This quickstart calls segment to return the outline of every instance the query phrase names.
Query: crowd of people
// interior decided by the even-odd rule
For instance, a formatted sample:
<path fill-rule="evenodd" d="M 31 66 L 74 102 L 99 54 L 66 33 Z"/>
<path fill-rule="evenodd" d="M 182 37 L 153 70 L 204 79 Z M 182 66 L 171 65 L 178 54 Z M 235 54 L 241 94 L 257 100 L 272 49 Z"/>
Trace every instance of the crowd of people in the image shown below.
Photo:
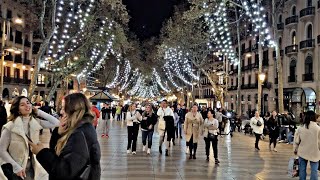
<path fill-rule="evenodd" d="M 165 149 L 165 156 L 170 156 L 169 146 L 174 145 L 177 138 L 183 139 L 183 134 L 186 142 L 186 153 L 189 154 L 189 159 L 197 159 L 198 142 L 203 138 L 205 145 L 205 153 L 209 162 L 210 158 L 210 150 L 212 146 L 214 160 L 216 164 L 220 163 L 218 156 L 218 137 L 226 133 L 224 128 L 229 122 L 231 131 L 235 131 L 235 126 L 238 126 L 240 117 L 230 115 L 222 108 L 215 111 L 210 108 L 200 108 L 195 104 L 189 110 L 183 105 L 170 106 L 164 99 L 158 107 L 152 104 L 138 105 L 133 103 L 127 106 L 112 106 L 108 103 L 104 104 L 100 111 L 95 102 L 91 104 L 82 93 L 74 93 L 63 98 L 59 119 L 52 115 L 52 111 L 45 102 L 42 108 L 35 108 L 28 98 L 23 96 L 16 97 L 12 102 L 10 116 L 6 118 L 6 110 L 0 100 L 0 125 L 2 130 L 0 138 L 0 157 L 3 162 L 1 168 L 8 179 L 37 179 L 38 168 L 42 168 L 48 172 L 50 180 L 69 179 L 100 179 L 101 174 L 100 161 L 101 156 L 100 147 L 97 136 L 97 126 L 100 126 L 101 138 L 109 138 L 111 119 L 116 121 L 125 120 L 127 127 L 127 154 L 137 155 L 137 144 L 139 132 L 141 132 L 142 152 L 150 155 L 153 142 L 153 135 L 156 130 L 159 134 L 159 151 L 160 155 Z M 302 125 L 297 129 L 292 116 L 287 113 L 279 114 L 275 111 L 262 117 L 257 110 L 250 120 L 250 126 L 255 137 L 255 150 L 260 151 L 259 142 L 263 136 L 269 134 L 269 149 L 276 152 L 277 143 L 285 139 L 289 143 L 293 144 L 293 151 L 299 158 L 300 179 L 306 179 L 306 168 L 309 160 L 311 167 L 311 179 L 317 179 L 320 156 L 320 128 L 316 122 L 318 117 L 312 110 L 304 113 Z M 40 141 L 41 129 L 53 129 L 48 149 Z M 242 129 L 241 125 L 238 130 Z"/>

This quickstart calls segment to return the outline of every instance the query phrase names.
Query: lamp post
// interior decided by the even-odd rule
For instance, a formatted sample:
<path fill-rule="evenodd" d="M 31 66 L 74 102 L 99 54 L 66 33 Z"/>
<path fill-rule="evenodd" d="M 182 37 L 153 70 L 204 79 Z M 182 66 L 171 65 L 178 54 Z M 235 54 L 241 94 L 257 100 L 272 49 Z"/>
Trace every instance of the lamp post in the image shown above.
<path fill-rule="evenodd" d="M 1 51 L 1 55 L 0 70 L 1 74 L 0 83 L 0 99 L 2 99 L 2 95 L 4 87 L 4 58 L 6 54 L 5 44 L 6 42 L 6 26 L 7 20 L 8 22 L 8 26 L 10 26 L 10 22 L 7 19 L 3 19 L 2 28 L 2 34 Z M 19 18 L 16 18 L 14 22 L 16 24 L 22 24 L 23 22 L 23 20 Z M 13 48 L 6 50 L 12 52 L 19 54 L 22 53 L 16 49 L 18 48 L 13 49 Z M 10 28 L 11 27 L 7 28 L 10 29 Z M 9 33 L 8 34 L 9 36 Z"/>
<path fill-rule="evenodd" d="M 260 73 L 258 76 L 261 86 L 260 88 L 261 92 L 258 92 L 258 95 L 262 96 L 259 98 L 261 101 L 262 102 L 258 103 L 258 112 L 261 113 L 261 109 L 262 109 L 262 113 L 264 113 L 263 98 L 264 100 L 263 93 L 263 89 L 262 85 L 263 87 L 263 82 L 265 81 L 266 75 L 265 73 Z"/>

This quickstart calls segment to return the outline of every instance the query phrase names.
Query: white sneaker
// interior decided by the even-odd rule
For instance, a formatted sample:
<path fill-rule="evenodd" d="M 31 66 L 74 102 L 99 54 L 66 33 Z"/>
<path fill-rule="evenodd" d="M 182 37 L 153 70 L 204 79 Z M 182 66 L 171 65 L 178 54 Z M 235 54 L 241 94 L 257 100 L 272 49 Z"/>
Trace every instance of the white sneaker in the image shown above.
<path fill-rule="evenodd" d="M 130 154 L 131 152 L 130 148 L 128 151 L 127 149 L 127 154 Z"/>
<path fill-rule="evenodd" d="M 151 149 L 149 147 L 147 150 L 147 154 L 150 155 Z"/>
<path fill-rule="evenodd" d="M 274 152 L 278 152 L 276 148 L 273 149 Z"/>
<path fill-rule="evenodd" d="M 146 148 L 146 146 L 143 146 L 143 152 L 145 152 Z"/>
<path fill-rule="evenodd" d="M 186 147 L 186 154 L 189 154 L 189 147 Z"/>
<path fill-rule="evenodd" d="M 133 150 L 132 155 L 136 155 L 136 151 L 134 151 Z"/>

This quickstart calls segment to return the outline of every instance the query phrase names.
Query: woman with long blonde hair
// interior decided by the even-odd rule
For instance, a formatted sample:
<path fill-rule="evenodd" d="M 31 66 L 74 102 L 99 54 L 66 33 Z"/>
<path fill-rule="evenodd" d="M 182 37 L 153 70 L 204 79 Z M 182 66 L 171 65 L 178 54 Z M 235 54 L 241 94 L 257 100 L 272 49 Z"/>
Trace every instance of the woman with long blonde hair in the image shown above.
<path fill-rule="evenodd" d="M 136 110 L 136 106 L 135 104 L 131 104 L 128 109 L 128 111 L 126 115 L 127 125 L 128 139 L 127 152 L 129 155 L 132 149 L 132 154 L 134 155 L 136 154 L 136 150 L 137 138 L 138 137 L 140 121 L 142 120 L 142 117 L 140 113 Z"/>
<path fill-rule="evenodd" d="M 0 157 L 5 163 L 1 167 L 5 175 L 8 179 L 21 179 L 28 180 L 37 179 L 41 172 L 39 169 L 38 163 L 32 154 L 29 153 L 30 149 L 28 141 L 31 141 L 35 143 L 39 143 L 39 131 L 42 129 L 46 129 L 53 128 L 59 126 L 59 120 L 52 116 L 44 112 L 33 107 L 29 99 L 23 96 L 19 96 L 14 99 L 10 111 L 11 115 L 9 116 L 8 121 L 3 127 L 2 134 L 0 140 Z M 37 115 L 38 116 L 45 120 L 36 119 Z"/>
<path fill-rule="evenodd" d="M 43 145 L 30 142 L 33 153 L 37 154 L 37 158 L 40 163 L 49 174 L 49 180 L 58 179 L 68 179 L 73 180 L 80 179 L 99 180 L 101 175 L 100 160 L 101 154 L 96 132 L 92 124 L 94 117 L 91 111 L 90 104 L 87 98 L 82 93 L 75 93 L 66 96 L 62 102 L 62 107 L 61 111 L 62 117 L 60 126 L 54 130 L 50 142 L 50 148 L 44 148 Z"/>

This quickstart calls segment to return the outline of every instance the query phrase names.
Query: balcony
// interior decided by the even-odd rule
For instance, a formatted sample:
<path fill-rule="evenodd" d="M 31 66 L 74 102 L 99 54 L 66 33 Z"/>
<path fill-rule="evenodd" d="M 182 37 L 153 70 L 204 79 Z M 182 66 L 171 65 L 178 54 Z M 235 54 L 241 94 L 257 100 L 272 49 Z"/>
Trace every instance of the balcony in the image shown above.
<path fill-rule="evenodd" d="M 26 47 L 31 47 L 31 42 L 27 40 L 25 40 L 24 45 Z"/>
<path fill-rule="evenodd" d="M 245 49 L 244 53 L 250 53 L 252 50 L 251 51 L 252 47 L 249 47 Z"/>
<path fill-rule="evenodd" d="M 294 26 L 297 25 L 298 21 L 298 16 L 292 16 L 285 19 L 285 26 L 289 28 Z"/>
<path fill-rule="evenodd" d="M 23 40 L 21 39 L 17 39 L 16 37 L 15 42 L 17 44 L 21 44 L 22 45 L 23 44 Z"/>
<path fill-rule="evenodd" d="M 11 77 L 4 76 L 4 83 L 10 83 L 11 81 Z"/>
<path fill-rule="evenodd" d="M 250 85 L 251 84 L 243 84 L 242 86 L 241 84 L 241 89 L 249 89 Z"/>
<path fill-rule="evenodd" d="M 252 84 L 250 84 L 249 87 L 249 89 L 254 89 L 258 88 L 258 84 L 256 83 Z"/>
<path fill-rule="evenodd" d="M 237 86 L 232 86 L 227 89 L 230 91 L 237 90 Z"/>
<path fill-rule="evenodd" d="M 204 95 L 205 100 L 207 97 L 207 99 L 211 99 L 215 98 L 215 95 Z"/>
<path fill-rule="evenodd" d="M 303 81 L 313 81 L 314 80 L 313 76 L 314 78 L 314 73 L 310 73 L 306 74 L 303 74 Z"/>
<path fill-rule="evenodd" d="M 313 49 L 315 46 L 315 39 L 310 39 L 302 41 L 300 43 L 300 50 L 306 50 Z"/>
<path fill-rule="evenodd" d="M 251 68 L 254 69 L 259 68 L 259 64 L 258 61 L 255 63 L 251 64 Z"/>
<path fill-rule="evenodd" d="M 296 75 L 294 76 L 288 76 L 288 83 L 295 82 L 297 82 L 297 76 Z"/>
<path fill-rule="evenodd" d="M 31 82 L 31 80 L 25 79 L 21 79 L 20 83 L 22 84 L 29 85 Z"/>
<path fill-rule="evenodd" d="M 298 52 L 298 45 L 290 45 L 292 46 L 287 46 L 285 49 L 285 53 L 286 55 L 297 54 Z"/>
<path fill-rule="evenodd" d="M 269 60 L 267 59 L 263 59 L 262 65 L 265 66 L 269 66 Z"/>
<path fill-rule="evenodd" d="M 284 29 L 284 23 L 280 23 L 278 24 L 277 25 L 277 30 L 279 31 L 283 31 Z"/>
<path fill-rule="evenodd" d="M 257 51 L 258 49 L 258 43 L 254 44 L 252 47 L 252 51 Z"/>
<path fill-rule="evenodd" d="M 13 78 L 13 83 L 15 84 L 19 84 L 20 82 L 20 78 Z"/>
<path fill-rule="evenodd" d="M 284 53 L 284 50 L 280 50 L 280 57 L 283 57 Z M 276 58 L 276 51 L 273 51 L 273 57 Z"/>
<path fill-rule="evenodd" d="M 16 56 L 15 59 L 15 61 L 13 62 L 18 63 L 22 63 L 22 59 L 21 56 Z"/>
<path fill-rule="evenodd" d="M 303 21 L 307 21 L 314 17 L 315 15 L 315 7 L 311 6 L 313 7 L 308 7 L 301 10 L 300 13 L 300 20 Z"/>

